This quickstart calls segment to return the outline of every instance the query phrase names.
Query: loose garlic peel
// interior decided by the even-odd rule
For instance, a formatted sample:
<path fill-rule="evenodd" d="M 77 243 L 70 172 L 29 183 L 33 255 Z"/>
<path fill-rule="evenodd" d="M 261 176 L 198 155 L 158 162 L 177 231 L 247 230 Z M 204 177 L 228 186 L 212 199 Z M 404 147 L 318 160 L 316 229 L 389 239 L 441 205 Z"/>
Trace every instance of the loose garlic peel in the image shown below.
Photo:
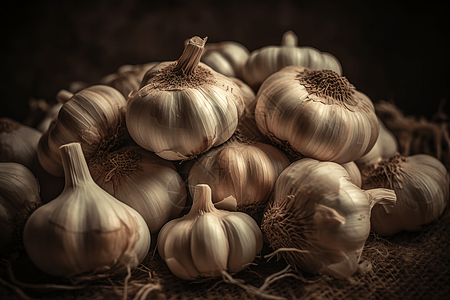
<path fill-rule="evenodd" d="M 397 204 L 393 207 L 388 207 L 381 205 L 375 205 L 372 212 L 371 222 L 373 231 L 382 236 L 388 236 L 403 231 L 415 231 L 420 230 L 423 226 L 432 222 L 442 215 L 449 201 L 449 194 L 450 178 L 449 173 L 441 161 L 432 156 L 424 154 L 418 154 L 406 157 L 397 153 L 388 159 L 385 159 L 370 167 L 362 171 L 363 185 L 364 188 L 371 188 L 384 187 L 393 189 L 397 196 Z"/>
<path fill-rule="evenodd" d="M 155 153 L 162 158 L 169 160 L 187 160 L 207 151 L 212 147 L 220 145 L 230 138 L 235 131 L 245 106 L 241 90 L 233 81 L 204 64 L 199 62 L 206 40 L 195 36 L 189 42 L 179 60 L 175 62 L 163 62 L 149 70 L 142 80 L 141 87 L 128 101 L 126 120 L 128 130 L 134 141 L 142 147 Z"/>
<path fill-rule="evenodd" d="M 268 199 L 278 176 L 284 168 L 288 166 L 290 162 L 283 152 L 271 145 L 257 142 L 243 141 L 236 138 L 232 138 L 224 144 L 218 147 L 212 149 L 206 153 L 195 162 L 189 173 L 188 185 L 192 192 L 196 188 L 197 184 L 206 184 L 210 186 L 212 190 L 212 200 L 217 207 L 230 210 L 245 210 L 250 207 L 264 205 Z M 235 202 L 231 204 L 229 200 L 234 200 Z"/>
<path fill-rule="evenodd" d="M 88 161 L 89 168 L 95 182 L 101 187 L 119 200 L 129 205 L 142 215 L 146 222 L 152 234 L 160 230 L 163 225 L 169 220 L 179 216 L 185 206 L 187 195 L 185 183 L 173 164 L 138 146 L 127 146 L 104 155 L 96 156 L 92 156 Z"/>
<path fill-rule="evenodd" d="M 271 247 L 285 259 L 288 263 L 296 268 L 307 272 L 325 274 L 337 277 L 348 277 L 357 272 L 362 265 L 360 261 L 363 248 L 370 231 L 370 208 L 376 203 L 382 203 L 387 206 L 395 204 L 395 194 L 392 190 L 384 189 L 362 190 L 354 184 L 346 170 L 339 164 L 332 162 L 321 162 L 315 159 L 305 158 L 294 162 L 283 171 L 278 178 L 274 188 L 274 195 L 264 215 L 261 227 Z"/>
<path fill-rule="evenodd" d="M 37 150 L 39 161 L 46 171 L 53 175 L 62 177 L 64 173 L 60 156 L 59 147 L 65 144 L 73 142 L 80 142 L 83 150 L 87 157 L 98 151 L 107 151 L 110 146 L 115 144 L 121 139 L 120 136 L 125 135 L 126 129 L 124 120 L 125 116 L 126 101 L 123 95 L 118 91 L 112 87 L 105 85 L 95 85 L 84 89 L 74 94 L 69 93 L 66 91 L 62 91 L 57 95 L 66 97 L 60 101 L 65 102 L 60 109 L 55 122 L 51 124 L 47 130 L 40 139 Z"/>
<path fill-rule="evenodd" d="M 135 267 L 145 258 L 150 246 L 150 234 L 144 219 L 133 209 L 127 205 L 122 203 L 98 186 L 92 179 L 79 143 L 68 143 L 60 148 L 65 175 L 66 185 L 60 196 L 37 209 L 31 216 L 25 226 L 23 239 L 26 251 L 32 262 L 41 270 L 51 275 L 72 278 L 79 276 L 94 276 L 100 273 L 116 274 L 126 272 Z"/>
<path fill-rule="evenodd" d="M 311 70 L 297 66 L 288 66 L 268 78 L 259 89 L 257 95 L 255 114 L 256 123 L 260 131 L 271 140 L 301 157 L 308 157 L 326 161 L 333 161 L 341 164 L 356 160 L 371 150 L 378 138 L 378 123 L 373 104 L 368 97 L 354 88 L 345 77 L 340 76 L 335 72 L 327 70 Z"/>
<path fill-rule="evenodd" d="M 185 280 L 192 280 L 203 277 L 223 276 L 224 272 L 235 273 L 243 269 L 251 262 L 262 249 L 263 243 L 262 234 L 256 222 L 249 215 L 239 212 L 232 212 L 216 209 L 211 200 L 211 190 L 209 186 L 204 184 L 199 184 L 193 191 L 193 204 L 188 214 L 180 218 L 170 221 L 164 225 L 159 234 L 157 245 L 159 253 L 174 275 Z"/>

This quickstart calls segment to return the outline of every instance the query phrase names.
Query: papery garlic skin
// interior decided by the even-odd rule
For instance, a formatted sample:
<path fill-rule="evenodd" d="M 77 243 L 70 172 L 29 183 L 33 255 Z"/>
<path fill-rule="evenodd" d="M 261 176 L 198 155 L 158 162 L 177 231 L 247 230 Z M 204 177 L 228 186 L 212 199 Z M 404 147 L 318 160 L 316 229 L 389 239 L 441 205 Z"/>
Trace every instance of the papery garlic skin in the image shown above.
<path fill-rule="evenodd" d="M 377 140 L 379 127 L 373 104 L 367 96 L 357 90 L 343 77 L 332 71 L 322 70 L 311 70 L 297 66 L 288 66 L 270 76 L 262 85 L 258 91 L 255 113 L 256 124 L 261 132 L 270 139 L 291 151 L 299 153 L 303 157 L 308 157 L 320 160 L 337 162 L 341 164 L 356 160 L 371 150 Z"/>
<path fill-rule="evenodd" d="M 151 237 L 147 226 L 143 218 L 132 208 L 114 198 L 96 184 L 91 177 L 79 143 L 69 143 L 61 147 L 61 155 L 65 173 L 66 185 L 62 194 L 47 204 L 42 206 L 33 213 L 27 222 L 24 231 L 24 243 L 26 251 L 32 262 L 41 270 L 51 275 L 70 278 L 79 275 L 93 275 L 97 273 L 122 273 L 137 266 L 145 257 L 149 251 Z"/>
<path fill-rule="evenodd" d="M 37 150 L 39 161 L 46 171 L 55 176 L 63 177 L 64 173 L 59 151 L 59 147 L 67 143 L 76 142 L 80 142 L 84 153 L 88 156 L 92 153 L 96 152 L 102 144 L 107 144 L 110 139 L 116 139 L 120 132 L 120 128 L 125 128 L 124 120 L 126 104 L 126 100 L 122 94 L 114 88 L 106 85 L 95 85 L 86 88 L 74 94 L 69 94 L 70 99 L 66 99 L 64 104 L 60 109 L 57 117 L 40 139 Z"/>
<path fill-rule="evenodd" d="M 379 134 L 376 142 L 372 149 L 366 154 L 361 157 L 355 161 L 361 168 L 365 168 L 369 166 L 373 165 L 383 160 L 391 157 L 397 153 L 399 149 L 398 143 L 394 135 L 384 124 L 382 120 L 378 117 L 379 129 Z"/>
<path fill-rule="evenodd" d="M 299 48 L 297 36 L 290 30 L 283 34 L 281 45 L 271 45 L 262 47 L 251 52 L 242 70 L 242 79 L 256 91 L 260 86 L 269 76 L 287 66 L 300 66 L 312 69 L 323 70 L 331 70 L 342 75 L 342 66 L 336 57 L 329 53 L 322 52 L 312 47 L 303 46 Z"/>
<path fill-rule="evenodd" d="M 88 162 L 89 167 L 94 180 L 98 185 L 119 200 L 129 205 L 137 211 L 145 220 L 152 234 L 158 232 L 165 223 L 171 219 L 178 217 L 185 207 L 187 197 L 187 193 L 185 183 L 173 164 L 138 146 L 128 146 L 112 152 L 104 156 L 91 158 Z"/>
<path fill-rule="evenodd" d="M 238 86 L 225 76 L 215 71 L 203 63 L 199 62 L 204 40 L 192 38 L 179 60 L 175 62 L 163 62 L 149 70 L 144 77 L 140 88 L 128 101 L 126 120 L 128 130 L 135 143 L 167 160 L 187 160 L 223 143 L 230 138 L 235 131 L 244 108 L 242 93 Z M 195 53 L 190 56 L 182 56 L 190 51 Z M 178 70 L 179 65 L 183 65 L 182 69 Z"/>
<path fill-rule="evenodd" d="M 249 50 L 243 45 L 237 42 L 231 41 L 224 41 L 222 42 L 206 44 L 204 52 L 202 56 L 201 61 L 216 71 L 228 77 L 232 77 L 241 78 L 242 70 L 250 54 Z"/>
<path fill-rule="evenodd" d="M 404 231 L 418 231 L 426 225 L 434 221 L 442 215 L 448 204 L 450 194 L 449 190 L 450 184 L 450 176 L 448 171 L 440 160 L 430 155 L 424 154 L 418 154 L 405 157 L 398 153 L 390 158 L 381 161 L 363 172 L 363 188 L 377 188 L 381 187 L 390 188 L 394 190 L 397 196 L 397 204 L 393 207 L 386 207 L 382 205 L 375 205 L 372 212 L 371 221 L 372 230 L 376 233 L 383 236 L 389 236 Z"/>
<path fill-rule="evenodd" d="M 18 249 L 23 245 L 21 239 L 23 227 L 29 215 L 37 208 L 43 204 L 39 194 L 39 186 L 35 176 L 28 168 L 21 164 L 13 162 L 0 162 L 0 253 L 0 257 Z"/>
<path fill-rule="evenodd" d="M 211 277 L 220 276 L 225 272 L 235 273 L 243 269 L 251 262 L 262 249 L 263 243 L 262 234 L 256 222 L 249 216 L 240 212 L 230 212 L 216 209 L 211 200 L 211 190 L 208 185 L 199 184 L 194 191 L 193 198 L 193 204 L 188 214 L 180 218 L 170 221 L 163 226 L 158 237 L 158 251 L 161 256 L 175 276 L 187 280 L 192 280 L 203 277 Z"/>
<path fill-rule="evenodd" d="M 224 144 L 209 151 L 197 160 L 191 168 L 189 174 L 188 185 L 191 190 L 196 189 L 197 184 L 206 184 L 210 186 L 212 190 L 212 201 L 217 204 L 231 195 L 237 202 L 237 208 L 241 209 L 249 206 L 262 205 L 267 201 L 277 178 L 281 171 L 289 165 L 290 161 L 282 151 L 271 145 L 257 142 L 242 142 L 237 139 L 231 139 Z"/>
<path fill-rule="evenodd" d="M 370 233 L 370 209 L 375 203 L 380 201 L 386 205 L 395 204 L 395 195 L 393 191 L 381 189 L 365 191 L 356 186 L 346 170 L 339 164 L 332 162 L 321 162 L 315 159 L 305 158 L 294 162 L 280 174 L 275 185 L 273 198 L 266 210 L 261 227 L 267 237 L 269 244 L 274 250 L 286 248 L 299 250 L 293 251 L 280 252 L 287 262 L 297 268 L 307 272 L 331 275 L 337 277 L 349 277 L 357 271 L 364 245 Z"/>
<path fill-rule="evenodd" d="M 46 171 L 41 165 L 38 158 L 38 145 L 43 133 L 32 127 L 28 126 L 9 118 L 0 118 L 0 162 L 13 162 L 21 164 L 28 168 L 39 181 L 39 194 L 42 201 L 46 203 L 59 195 L 62 191 L 64 187 L 64 180 L 65 179 L 53 176 Z"/>

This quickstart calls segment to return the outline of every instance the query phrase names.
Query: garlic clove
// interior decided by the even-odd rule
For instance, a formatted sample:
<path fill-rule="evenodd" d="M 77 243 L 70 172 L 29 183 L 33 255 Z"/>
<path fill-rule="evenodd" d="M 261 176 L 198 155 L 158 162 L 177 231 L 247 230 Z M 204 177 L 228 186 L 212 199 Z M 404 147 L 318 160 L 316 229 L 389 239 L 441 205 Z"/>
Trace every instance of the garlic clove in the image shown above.
<path fill-rule="evenodd" d="M 213 214 L 204 214 L 199 216 L 192 229 L 191 238 L 192 238 L 191 247 L 192 259 L 198 270 L 205 276 L 219 276 L 223 270 L 227 270 L 227 265 L 229 253 L 229 242 L 221 221 L 218 217 Z"/>
<path fill-rule="evenodd" d="M 249 216 L 243 213 L 237 214 L 230 214 L 223 220 L 226 225 L 226 231 L 229 238 L 229 250 L 227 266 L 227 270 L 232 273 L 242 270 L 249 262 L 253 261 L 254 257 L 261 251 L 263 246 L 262 239 L 256 239 L 253 237 L 258 236 L 258 232 L 256 230 L 252 230 L 253 226 L 251 226 L 253 219 L 249 220 Z M 249 249 L 255 249 L 255 252 L 249 251 Z"/>

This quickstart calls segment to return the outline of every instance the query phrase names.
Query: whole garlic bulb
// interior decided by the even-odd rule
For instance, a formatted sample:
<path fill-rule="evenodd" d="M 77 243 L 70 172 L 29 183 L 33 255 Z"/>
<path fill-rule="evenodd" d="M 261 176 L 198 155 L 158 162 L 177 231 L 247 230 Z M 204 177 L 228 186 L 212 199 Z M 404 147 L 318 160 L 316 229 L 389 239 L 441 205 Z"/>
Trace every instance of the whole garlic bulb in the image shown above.
<path fill-rule="evenodd" d="M 39 193 L 39 185 L 33 173 L 28 168 L 21 164 L 13 162 L 1 162 L 0 167 L 0 257 L 16 250 L 22 246 L 22 234 L 23 228 L 30 214 L 39 207 L 42 203 Z"/>
<path fill-rule="evenodd" d="M 145 220 L 152 234 L 157 232 L 169 220 L 179 216 L 185 206 L 187 195 L 186 187 L 185 183 L 173 164 L 138 146 L 127 146 L 100 156 L 93 156 L 88 162 L 89 169 L 95 182 L 101 187 L 116 198 L 134 208 Z"/>
<path fill-rule="evenodd" d="M 366 154 L 355 161 L 361 168 L 365 168 L 371 165 L 373 165 L 383 160 L 391 157 L 397 153 L 399 149 L 397 140 L 393 133 L 385 126 L 382 120 L 378 117 L 379 129 L 379 134 L 376 142 L 372 149 Z"/>
<path fill-rule="evenodd" d="M 264 82 L 258 91 L 255 112 L 256 123 L 260 131 L 271 140 L 292 152 L 296 152 L 303 156 L 325 161 L 333 161 L 341 164 L 356 160 L 370 151 L 377 140 L 379 127 L 377 118 L 372 101 L 364 94 L 356 90 L 352 84 L 345 78 L 332 71 L 326 70 L 312 70 L 297 66 L 288 66 L 272 75 Z"/>
<path fill-rule="evenodd" d="M 39 141 L 43 133 L 36 129 L 9 118 L 0 118 L 0 162 L 13 162 L 21 164 L 28 168 L 39 181 L 39 194 L 42 201 L 46 203 L 59 195 L 62 191 L 64 187 L 64 179 L 52 175 L 45 170 L 41 165 L 39 161 L 37 152 Z"/>
<path fill-rule="evenodd" d="M 55 199 L 37 209 L 28 220 L 25 226 L 23 238 L 25 249 L 32 262 L 41 270 L 51 275 L 71 278 L 80 275 L 88 275 L 100 273 L 122 273 L 137 266 L 145 257 L 149 250 L 151 237 L 144 219 L 134 209 L 118 200 L 102 189 L 93 181 L 86 163 L 80 143 L 69 143 L 60 147 L 66 182 L 64 191 Z"/>
<path fill-rule="evenodd" d="M 150 63 L 134 65 L 123 65 L 117 69 L 116 73 L 109 74 L 100 79 L 100 84 L 103 84 L 111 86 L 115 88 L 126 98 L 130 95 L 138 90 L 141 84 L 143 77 L 147 71 L 159 62 L 150 62 Z"/>
<path fill-rule="evenodd" d="M 251 52 L 243 68 L 242 79 L 255 90 L 271 75 L 276 72 L 287 66 L 301 66 L 311 69 L 322 70 L 331 70 L 340 75 L 342 74 L 342 68 L 340 62 L 332 55 L 328 53 L 320 51 L 314 48 L 305 46 L 301 47 L 298 46 L 298 39 L 294 32 L 290 30 L 283 34 L 281 45 L 271 45 L 260 48 Z"/>
<path fill-rule="evenodd" d="M 80 142 L 85 155 L 88 157 L 93 153 L 106 150 L 111 147 L 116 145 L 121 135 L 126 135 L 126 128 L 124 120 L 125 116 L 126 101 L 123 95 L 114 88 L 106 85 L 95 85 L 83 89 L 75 94 L 66 91 L 62 91 L 57 95 L 67 98 L 59 100 L 65 103 L 60 109 L 57 117 L 40 139 L 37 150 L 39 160 L 44 169 L 52 175 L 62 177 L 64 173 L 60 156 L 59 147 L 70 142 Z"/>
<path fill-rule="evenodd" d="M 175 276 L 187 280 L 191 280 L 202 277 L 211 277 L 220 276 L 225 272 L 235 273 L 243 269 L 254 260 L 256 256 L 262 249 L 263 243 L 262 234 L 257 224 L 251 217 L 244 213 L 221 210 L 216 209 L 211 200 L 211 190 L 208 185 L 200 184 L 195 187 L 193 198 L 193 204 L 188 214 L 180 218 L 170 221 L 163 226 L 158 237 L 158 252 Z"/>
<path fill-rule="evenodd" d="M 220 145 L 230 138 L 235 131 L 244 108 L 242 93 L 238 86 L 225 76 L 215 71 L 200 61 L 206 38 L 193 37 L 187 44 L 181 57 L 175 62 L 163 62 L 149 70 L 145 75 L 142 81 L 141 87 L 128 101 L 126 120 L 128 131 L 135 142 L 142 147 L 155 153 L 162 158 L 169 160 L 186 160 L 205 152 L 212 147 Z"/>
<path fill-rule="evenodd" d="M 212 188 L 212 200 L 216 205 L 216 207 L 226 208 L 230 210 L 243 209 L 250 206 L 254 206 L 263 205 L 268 199 L 278 176 L 291 162 L 282 151 L 271 145 L 257 142 L 246 142 L 233 138 L 224 144 L 210 150 L 199 158 L 190 169 L 188 183 L 189 188 L 193 191 L 198 184 L 206 184 Z M 221 201 L 231 196 L 236 202 L 231 205 L 220 206 Z"/>
<path fill-rule="evenodd" d="M 364 188 L 372 188 L 383 187 L 393 189 L 397 196 L 397 204 L 393 207 L 386 207 L 382 205 L 376 205 L 373 209 L 371 218 L 372 230 L 376 233 L 383 236 L 388 236 L 403 231 L 415 231 L 420 230 L 423 226 L 432 222 L 442 215 L 448 204 L 449 199 L 450 177 L 449 173 L 441 161 L 434 157 L 426 154 L 418 154 L 405 157 L 397 153 L 389 158 L 385 159 L 362 171 L 363 185 Z"/>
<path fill-rule="evenodd" d="M 296 268 L 307 272 L 326 274 L 337 277 L 349 277 L 358 270 L 363 248 L 370 232 L 370 220 L 371 208 L 376 202 L 387 206 L 395 204 L 395 194 L 393 190 L 383 189 L 363 190 L 356 186 L 346 170 L 339 164 L 332 162 L 323 162 L 309 158 L 303 158 L 294 162 L 283 171 L 278 178 L 274 188 L 273 198 L 269 204 L 264 215 L 261 227 L 271 247 L 275 250 L 287 250 L 279 253 L 290 264 Z"/>
<path fill-rule="evenodd" d="M 201 62 L 202 62 L 209 66 L 214 70 L 228 77 L 232 77 L 241 78 L 242 70 L 250 54 L 249 50 L 243 45 L 237 42 L 231 41 L 222 41 L 224 42 L 212 43 L 205 45 L 204 52 L 201 58 Z"/>

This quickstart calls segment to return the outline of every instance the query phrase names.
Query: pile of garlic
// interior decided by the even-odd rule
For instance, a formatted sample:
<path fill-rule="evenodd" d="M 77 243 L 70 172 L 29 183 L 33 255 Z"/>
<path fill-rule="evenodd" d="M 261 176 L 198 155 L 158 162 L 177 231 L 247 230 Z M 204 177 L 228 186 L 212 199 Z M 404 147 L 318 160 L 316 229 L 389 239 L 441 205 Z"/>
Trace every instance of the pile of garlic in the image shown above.
<path fill-rule="evenodd" d="M 71 278 L 130 272 L 148 256 L 152 239 L 156 238 L 158 253 L 176 277 L 188 280 L 239 272 L 251 264 L 260 253 L 264 244 L 298 271 L 344 277 L 366 270 L 369 264 L 360 260 L 370 231 L 385 236 L 408 230 L 418 230 L 441 216 L 448 203 L 450 179 L 448 171 L 438 159 L 428 155 L 406 157 L 399 155 L 396 139 L 377 116 L 371 99 L 352 85 L 342 74 L 343 68 L 335 56 L 310 47 L 300 47 L 292 31 L 285 33 L 280 46 L 267 46 L 252 52 L 237 42 L 206 43 L 207 38 L 194 37 L 187 41 L 178 61 L 152 62 L 136 66 L 127 65 L 93 85 L 71 92 L 61 89 L 55 113 L 40 124 L 35 144 L 23 146 L 25 131 L 0 124 L 0 161 L 23 164 L 24 159 L 10 153 L 20 153 L 37 163 L 47 175 L 48 184 L 54 178 L 55 197 L 40 205 L 15 205 L 37 195 L 29 177 L 23 182 L 33 195 L 11 192 L 15 185 L 1 199 L 1 207 L 10 207 L 0 221 L 15 229 L 13 213 L 23 217 L 33 209 L 23 229 L 23 245 L 32 262 L 43 271 L 51 275 Z M 4 237 L 0 246 L 3 254 L 16 249 L 8 249 L 12 237 Z M 7 177 L 2 177 L 0 186 L 10 185 Z M 60 188 L 57 179 L 66 181 Z"/>

